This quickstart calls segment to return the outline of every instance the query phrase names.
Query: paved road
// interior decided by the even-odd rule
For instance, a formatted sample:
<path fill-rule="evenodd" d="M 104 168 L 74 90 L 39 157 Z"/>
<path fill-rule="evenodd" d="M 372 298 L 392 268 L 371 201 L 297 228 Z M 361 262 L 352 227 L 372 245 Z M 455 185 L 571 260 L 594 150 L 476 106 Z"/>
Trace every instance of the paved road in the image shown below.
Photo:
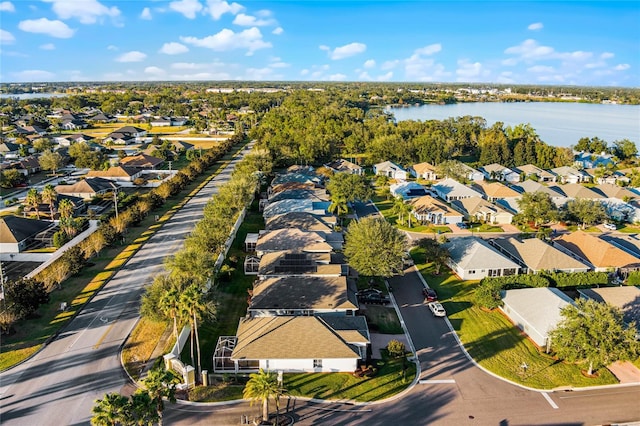
<path fill-rule="evenodd" d="M 150 283 L 155 275 L 162 271 L 162 260 L 180 248 L 184 238 L 202 216 L 203 207 L 220 185 L 228 181 L 232 170 L 241 157 L 237 157 L 226 167 L 162 227 L 114 277 L 74 320 L 69 323 L 54 340 L 30 360 L 0 375 L 0 422 L 4 425 L 62 425 L 87 424 L 91 416 L 91 410 L 95 399 L 100 398 L 107 392 L 120 392 L 129 384 L 121 365 L 119 355 L 120 347 L 138 320 L 139 301 L 144 285 Z M 242 155 L 247 153 L 252 145 L 242 150 Z"/>

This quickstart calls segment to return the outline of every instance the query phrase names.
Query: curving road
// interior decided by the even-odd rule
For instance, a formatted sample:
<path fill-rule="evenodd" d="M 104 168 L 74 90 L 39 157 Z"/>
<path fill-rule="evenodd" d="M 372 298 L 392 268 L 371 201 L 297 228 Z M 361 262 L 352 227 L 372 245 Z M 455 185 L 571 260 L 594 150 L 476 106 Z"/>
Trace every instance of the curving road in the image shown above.
<path fill-rule="evenodd" d="M 228 181 L 235 164 L 254 146 L 250 143 L 200 191 L 166 222 L 111 280 L 59 334 L 54 340 L 28 361 L 0 375 L 0 424 L 5 425 L 65 425 L 88 424 L 95 399 L 100 398 L 107 392 L 123 392 L 130 383 L 121 366 L 119 354 L 122 345 L 139 318 L 139 300 L 144 287 L 163 269 L 162 260 L 180 248 L 185 237 L 202 216 L 204 206 L 220 185 Z"/>

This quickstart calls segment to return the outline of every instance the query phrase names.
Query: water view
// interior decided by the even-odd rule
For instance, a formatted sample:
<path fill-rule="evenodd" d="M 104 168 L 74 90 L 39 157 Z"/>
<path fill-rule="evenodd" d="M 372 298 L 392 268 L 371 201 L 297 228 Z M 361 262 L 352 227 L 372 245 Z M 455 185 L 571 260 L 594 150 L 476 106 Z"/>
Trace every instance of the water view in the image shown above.
<path fill-rule="evenodd" d="M 397 121 L 410 120 L 440 120 L 468 115 L 486 118 L 488 127 L 499 121 L 510 126 L 528 122 L 535 129 L 542 140 L 550 145 L 567 147 L 576 144 L 579 138 L 596 136 L 611 143 L 616 140 L 629 139 L 639 145 L 640 139 L 640 105 L 634 105 L 531 102 L 529 103 L 465 103 L 446 105 L 426 105 L 414 107 L 390 107 L 386 109 L 393 113 Z"/>

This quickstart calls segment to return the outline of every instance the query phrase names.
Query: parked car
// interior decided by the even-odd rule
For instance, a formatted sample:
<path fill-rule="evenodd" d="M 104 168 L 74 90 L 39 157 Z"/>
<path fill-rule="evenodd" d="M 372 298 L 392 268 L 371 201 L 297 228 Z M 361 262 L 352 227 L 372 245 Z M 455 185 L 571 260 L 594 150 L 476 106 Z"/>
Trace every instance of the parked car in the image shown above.
<path fill-rule="evenodd" d="M 367 296 L 372 294 L 381 295 L 382 295 L 382 291 L 379 290 L 374 288 L 367 288 L 369 289 L 364 289 L 357 292 L 356 295 L 359 297 Z"/>
<path fill-rule="evenodd" d="M 437 293 L 431 288 L 423 288 L 422 292 L 424 297 L 427 302 L 432 302 L 436 300 L 437 300 Z"/>
<path fill-rule="evenodd" d="M 617 226 L 615 224 L 611 223 L 606 223 L 603 225 L 605 229 L 613 231 L 617 230 Z"/>
<path fill-rule="evenodd" d="M 428 306 L 434 316 L 439 317 L 444 317 L 446 316 L 446 312 L 443 306 L 438 302 L 430 302 Z"/>
<path fill-rule="evenodd" d="M 467 224 L 463 222 L 460 222 L 456 224 L 458 228 L 463 229 L 467 229 L 468 227 L 468 225 Z"/>
<path fill-rule="evenodd" d="M 360 303 L 371 304 L 375 304 L 384 305 L 390 303 L 389 297 L 380 293 L 370 292 L 372 293 L 362 294 L 363 295 L 358 294 L 358 300 Z"/>

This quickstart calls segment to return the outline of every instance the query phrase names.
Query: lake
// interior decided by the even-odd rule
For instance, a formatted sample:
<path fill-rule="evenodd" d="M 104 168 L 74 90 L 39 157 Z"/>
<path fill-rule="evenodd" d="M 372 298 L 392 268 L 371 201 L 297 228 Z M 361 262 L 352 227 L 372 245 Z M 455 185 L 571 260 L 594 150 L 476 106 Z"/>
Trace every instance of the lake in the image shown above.
<path fill-rule="evenodd" d="M 614 140 L 627 139 L 632 140 L 640 149 L 640 105 L 629 105 L 541 102 L 525 102 L 511 103 L 490 102 L 486 103 L 462 103 L 446 105 L 429 105 L 406 107 L 388 107 L 384 110 L 393 113 L 396 121 L 413 120 L 421 121 L 432 120 L 443 120 L 450 117 L 473 116 L 484 117 L 488 127 L 499 121 L 504 123 L 505 127 L 528 123 L 534 128 L 541 139 L 549 145 L 567 147 L 576 144 L 581 137 L 598 137 L 612 144 Z"/>
<path fill-rule="evenodd" d="M 0 94 L 0 98 L 8 98 L 29 99 L 45 98 L 60 97 L 65 97 L 69 95 L 65 93 L 48 93 L 42 92 L 44 93 L 31 93 L 9 94 Z"/>

